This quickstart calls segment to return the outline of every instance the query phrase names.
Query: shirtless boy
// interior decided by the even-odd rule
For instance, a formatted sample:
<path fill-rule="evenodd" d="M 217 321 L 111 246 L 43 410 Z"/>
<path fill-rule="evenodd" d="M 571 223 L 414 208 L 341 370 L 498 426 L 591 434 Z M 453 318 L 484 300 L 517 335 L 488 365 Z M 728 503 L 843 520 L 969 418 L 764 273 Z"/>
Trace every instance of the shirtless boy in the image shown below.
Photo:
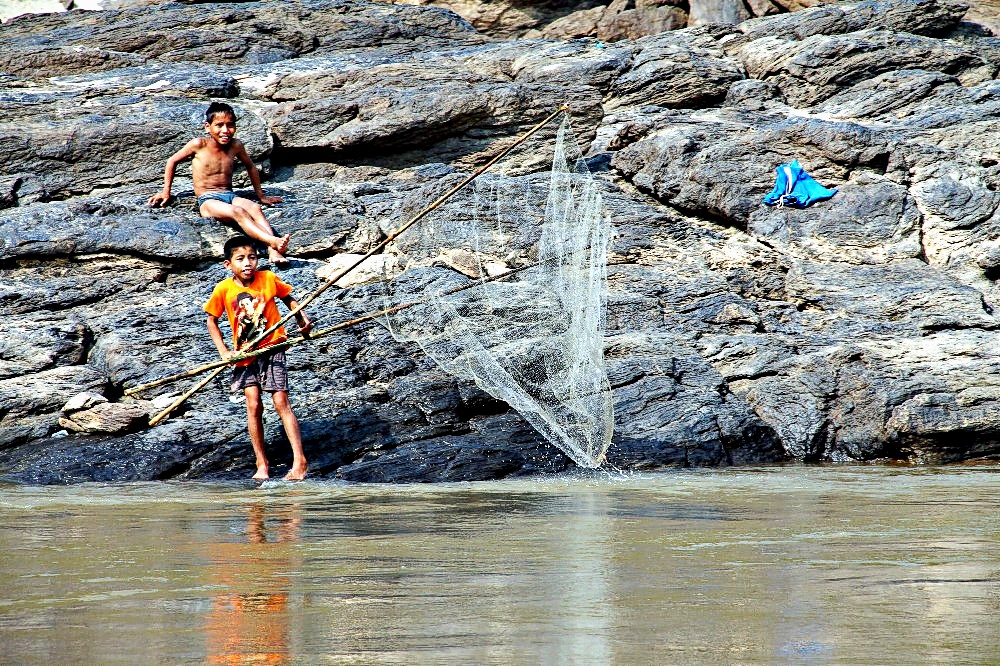
<path fill-rule="evenodd" d="M 192 178 L 200 216 L 236 222 L 247 235 L 267 245 L 269 260 L 274 264 L 286 265 L 289 261 L 284 257 L 289 241 L 289 235 L 277 237 L 257 202 L 235 195 L 232 186 L 234 163 L 237 159 L 244 164 L 258 199 L 265 205 L 282 202 L 282 198 L 265 195 L 262 191 L 260 177 L 242 142 L 236 138 L 236 119 L 234 110 L 226 103 L 212 102 L 206 112 L 205 132 L 210 136 L 193 139 L 168 159 L 165 168 L 163 191 L 149 198 L 149 206 L 163 206 L 169 201 L 176 164 L 192 157 Z"/>
<path fill-rule="evenodd" d="M 226 268 L 232 273 L 230 277 L 218 283 L 204 309 L 207 314 L 207 325 L 210 336 L 222 358 L 227 360 L 281 319 L 274 301 L 279 298 L 290 310 L 299 307 L 291 295 L 293 288 L 270 271 L 257 271 L 258 257 L 252 240 L 245 236 L 238 236 L 227 241 L 224 248 Z M 256 471 L 253 480 L 269 479 L 269 465 L 265 454 L 264 441 L 262 391 L 270 394 L 292 449 L 293 463 L 284 480 L 302 480 L 307 473 L 307 463 L 304 455 L 299 425 L 288 398 L 288 384 L 284 349 L 279 349 L 270 353 L 237 362 L 233 369 L 233 390 L 242 390 L 246 398 L 248 429 L 255 456 Z M 288 339 L 283 328 L 279 326 L 256 346 L 260 350 Z M 217 320 L 225 314 L 232 330 L 233 351 L 226 345 Z M 303 311 L 296 315 L 300 333 L 307 336 L 312 324 Z"/>

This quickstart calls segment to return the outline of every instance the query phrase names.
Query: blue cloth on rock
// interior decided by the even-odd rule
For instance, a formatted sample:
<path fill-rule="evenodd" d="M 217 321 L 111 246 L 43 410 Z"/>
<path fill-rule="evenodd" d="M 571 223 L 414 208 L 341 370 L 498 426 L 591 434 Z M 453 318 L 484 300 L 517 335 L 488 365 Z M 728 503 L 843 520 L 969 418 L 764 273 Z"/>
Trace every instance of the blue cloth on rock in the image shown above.
<path fill-rule="evenodd" d="M 831 198 L 837 193 L 837 189 L 829 189 L 822 186 L 803 170 L 796 159 L 789 164 L 782 164 L 775 168 L 777 176 L 773 190 L 763 198 L 763 202 L 768 205 L 774 205 L 804 208 L 814 203 Z"/>

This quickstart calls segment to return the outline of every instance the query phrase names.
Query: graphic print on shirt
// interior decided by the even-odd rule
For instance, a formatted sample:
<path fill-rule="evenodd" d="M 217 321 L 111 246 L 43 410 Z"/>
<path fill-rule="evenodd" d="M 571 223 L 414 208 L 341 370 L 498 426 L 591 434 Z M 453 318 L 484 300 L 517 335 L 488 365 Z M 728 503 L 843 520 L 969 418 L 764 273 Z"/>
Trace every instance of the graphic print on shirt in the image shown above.
<path fill-rule="evenodd" d="M 253 340 L 266 330 L 267 322 L 264 312 L 265 300 L 248 292 L 240 292 L 233 301 L 235 337 L 236 349 L 242 349 L 249 341 Z"/>

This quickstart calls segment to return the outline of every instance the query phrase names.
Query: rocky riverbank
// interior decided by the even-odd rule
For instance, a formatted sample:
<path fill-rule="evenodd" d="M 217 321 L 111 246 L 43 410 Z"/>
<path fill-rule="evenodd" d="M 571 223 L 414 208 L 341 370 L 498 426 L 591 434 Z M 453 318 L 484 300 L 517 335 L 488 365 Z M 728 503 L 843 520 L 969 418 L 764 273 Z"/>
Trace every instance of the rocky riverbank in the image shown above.
<path fill-rule="evenodd" d="M 965 6 L 938 0 L 890 0 L 822 6 L 725 25 L 714 23 L 622 41 L 507 39 L 486 35 L 447 9 L 345 0 L 173 5 L 21 17 L 0 25 L 0 473 L 18 482 L 244 477 L 251 459 L 241 404 L 231 402 L 222 382 L 195 396 L 181 414 L 152 429 L 118 414 L 115 434 L 68 434 L 79 421 L 63 407 L 81 391 L 97 394 L 81 411 L 118 403 L 124 389 L 215 358 L 200 307 L 223 272 L 217 254 L 230 230 L 193 214 L 190 180 L 177 179 L 175 206 L 153 211 L 144 202 L 160 188 L 165 158 L 198 132 L 207 99 L 226 99 L 240 111 L 240 135 L 265 174 L 265 190 L 286 200 L 269 212 L 279 230 L 292 233 L 297 260 L 280 274 L 304 293 L 323 282 L 316 272 L 337 254 L 365 252 L 399 224 L 402 200 L 422 200 L 441 180 L 481 163 L 565 101 L 602 180 L 616 231 L 612 246 L 606 356 L 615 399 L 616 431 L 608 463 L 626 469 L 798 460 L 948 462 L 1000 456 L 1000 352 L 997 341 L 1000 264 L 1000 39 L 964 19 Z M 572 464 L 502 403 L 451 377 L 377 325 L 344 332 L 289 352 L 294 396 L 314 476 L 371 481 L 483 479 L 564 470 Z M 804 210 L 764 207 L 777 164 L 795 159 L 837 196 Z M 312 312 L 329 323 L 378 309 L 377 292 L 359 285 L 318 301 Z M 288 450 L 272 411 L 265 424 L 278 462 Z"/>

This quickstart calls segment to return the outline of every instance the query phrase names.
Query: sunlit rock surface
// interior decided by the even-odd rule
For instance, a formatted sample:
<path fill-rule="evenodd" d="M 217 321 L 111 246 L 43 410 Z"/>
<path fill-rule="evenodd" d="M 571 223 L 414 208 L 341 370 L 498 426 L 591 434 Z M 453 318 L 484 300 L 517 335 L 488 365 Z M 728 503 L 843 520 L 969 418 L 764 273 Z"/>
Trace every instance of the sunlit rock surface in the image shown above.
<path fill-rule="evenodd" d="M 118 403 L 124 389 L 216 358 L 200 307 L 224 272 L 217 255 L 231 229 L 197 217 L 190 181 L 182 167 L 170 208 L 152 210 L 144 202 L 161 187 L 164 160 L 200 130 L 200 116 L 209 99 L 226 99 L 240 111 L 240 135 L 265 176 L 265 190 L 286 200 L 267 212 L 280 232 L 292 234 L 295 262 L 280 274 L 303 296 L 324 281 L 318 274 L 338 254 L 364 254 L 450 179 L 479 165 L 562 103 L 568 102 L 616 227 L 610 259 L 606 356 L 618 420 L 608 463 L 622 470 L 800 460 L 948 462 L 1000 456 L 1000 357 L 995 310 L 1000 299 L 1000 40 L 965 18 L 965 6 L 940 0 L 892 0 L 818 6 L 723 26 L 719 22 L 601 44 L 593 40 L 500 39 L 443 8 L 344 0 L 140 6 L 97 12 L 76 11 L 16 18 L 0 28 L 0 477 L 29 483 L 250 476 L 252 461 L 242 405 L 221 378 L 162 425 L 113 436 L 66 434 L 58 419 L 71 397 L 88 391 Z M 500 401 L 452 377 L 374 323 L 290 351 L 292 393 L 313 475 L 362 481 L 467 480 L 561 471 L 573 464 Z M 806 210 L 765 208 L 776 165 L 794 159 L 838 195 Z M 354 284 L 328 292 L 309 308 L 320 327 L 380 309 L 378 284 Z M 265 426 L 277 473 L 288 460 L 279 420 L 268 410 Z M 180 393 L 184 382 L 151 393 Z"/>

